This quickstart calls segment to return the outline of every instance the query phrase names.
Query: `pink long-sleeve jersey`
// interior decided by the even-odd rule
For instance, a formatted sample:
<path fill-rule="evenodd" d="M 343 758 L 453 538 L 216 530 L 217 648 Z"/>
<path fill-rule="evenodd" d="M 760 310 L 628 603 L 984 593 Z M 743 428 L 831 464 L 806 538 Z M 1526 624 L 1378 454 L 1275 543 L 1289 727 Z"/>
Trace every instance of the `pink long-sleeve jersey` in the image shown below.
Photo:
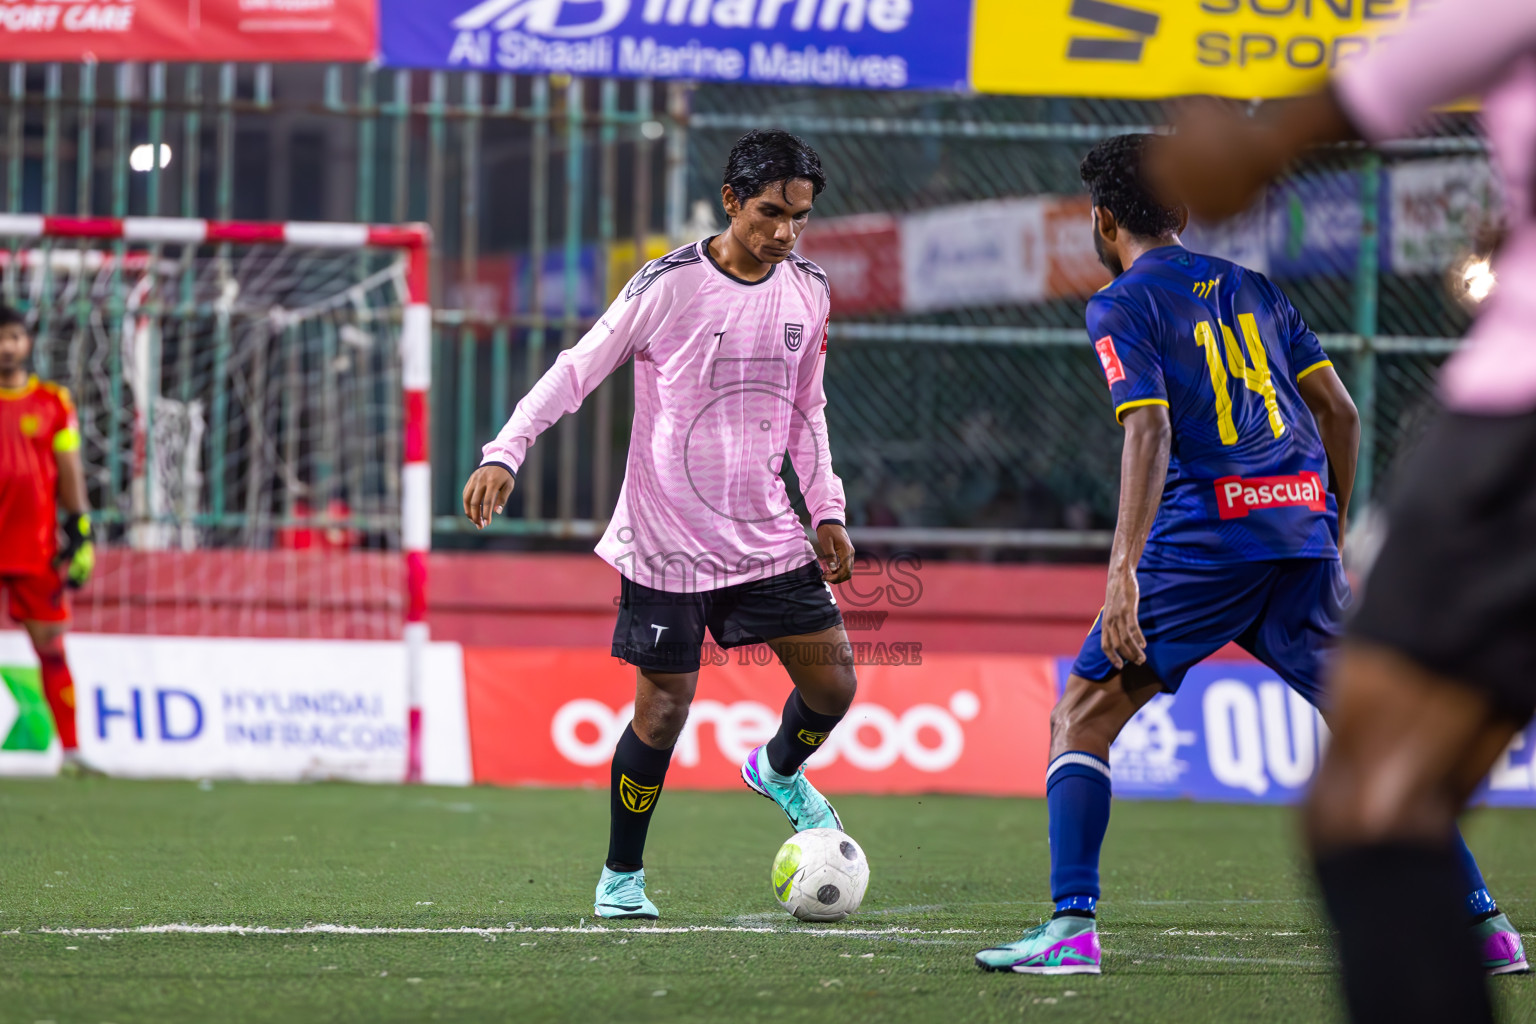
<path fill-rule="evenodd" d="M 1536 175 L 1536 0 L 1442 0 L 1408 22 L 1407 28 L 1336 78 L 1337 95 L 1359 130 L 1372 142 L 1401 136 L 1414 128 L 1430 108 L 1470 96 L 1481 96 L 1485 126 L 1507 202 L 1511 234 L 1493 262 L 1499 285 L 1487 300 L 1465 344 L 1447 364 L 1441 381 L 1442 395 L 1451 409 L 1478 414 L 1516 414 L 1536 409 Z"/>
<path fill-rule="evenodd" d="M 823 381 L 831 291 L 817 265 L 793 255 L 755 284 L 736 278 L 717 266 L 703 240 L 644 266 L 595 326 L 557 361 L 522 400 L 494 441 L 484 446 L 482 464 L 501 464 L 515 473 L 535 438 L 562 415 L 573 412 L 598 384 L 631 356 L 635 366 L 635 409 L 625 480 L 612 518 L 595 552 L 632 582 L 678 594 L 705 591 L 788 572 L 816 559 L 778 473 L 787 452 L 797 475 L 814 525 L 844 521 L 845 492 L 830 463 Z"/>

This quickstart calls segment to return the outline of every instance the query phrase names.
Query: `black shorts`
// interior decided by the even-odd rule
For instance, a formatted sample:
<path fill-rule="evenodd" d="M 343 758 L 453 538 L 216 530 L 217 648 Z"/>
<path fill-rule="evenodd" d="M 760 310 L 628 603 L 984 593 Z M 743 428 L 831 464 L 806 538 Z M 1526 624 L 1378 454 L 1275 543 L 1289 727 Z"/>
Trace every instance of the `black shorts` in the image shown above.
<path fill-rule="evenodd" d="M 1389 647 L 1433 671 L 1490 693 L 1501 711 L 1524 719 L 1536 709 L 1536 414 L 1500 417 L 1442 413 L 1403 465 L 1387 504 L 1387 537 L 1367 579 L 1349 635 Z"/>
<path fill-rule="evenodd" d="M 811 634 L 843 623 L 830 587 L 822 579 L 820 565 L 814 563 L 765 579 L 697 593 L 674 593 L 658 590 L 621 578 L 620 608 L 612 642 L 612 655 L 641 668 L 665 672 L 685 673 L 699 670 L 706 627 L 721 649 L 749 645 L 783 637 Z"/>

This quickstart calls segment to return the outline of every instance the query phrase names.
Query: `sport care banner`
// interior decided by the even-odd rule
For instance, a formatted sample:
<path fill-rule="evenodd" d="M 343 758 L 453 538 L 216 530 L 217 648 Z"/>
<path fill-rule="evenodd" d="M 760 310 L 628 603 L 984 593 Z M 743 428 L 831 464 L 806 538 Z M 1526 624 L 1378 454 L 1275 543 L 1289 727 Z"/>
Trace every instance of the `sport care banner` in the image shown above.
<path fill-rule="evenodd" d="M 1293 803 L 1303 798 L 1327 745 L 1330 734 L 1317 711 L 1266 667 L 1256 662 L 1209 662 L 1193 667 L 1176 695 L 1159 695 L 1135 715 L 1110 750 L 1115 798 L 1182 799 L 1216 802 Z M 1473 803 L 1501 806 L 1536 806 L 1536 727 L 1535 723 L 1517 735 L 1473 797 Z M 1060 679 L 1064 682 L 1071 669 L 1071 658 L 1059 662 Z"/>
<path fill-rule="evenodd" d="M 41 61 L 372 61 L 376 47 L 376 0 L 40 0 L 0 3 L 0 60 Z"/>
<path fill-rule="evenodd" d="M 810 85 L 868 89 L 966 89 L 971 27 L 971 0 L 384 0 L 380 14 L 380 55 L 385 66 L 530 73 L 561 72 L 578 75 L 691 79 L 696 81 Z"/>
<path fill-rule="evenodd" d="M 976 0 L 972 85 L 979 92 L 1149 99 L 1191 94 L 1209 94 L 1245 99 L 1293 95 L 1318 86 L 1332 68 L 1368 53 L 1381 35 L 1400 30 L 1411 9 L 1422 6 L 1425 0 Z"/>
<path fill-rule="evenodd" d="M 809 763 L 820 787 L 832 792 L 893 793 L 945 792 L 1042 796 L 1048 743 L 1048 717 L 1056 686 L 1054 659 L 1036 656 L 927 654 L 905 643 L 861 643 L 855 646 L 860 693 L 846 719 Z M 550 648 L 465 649 L 463 658 L 476 783 L 608 786 L 612 750 L 632 715 L 636 671 L 603 651 Z M 765 646 L 708 652 L 687 725 L 678 742 L 667 777 L 668 788 L 733 790 L 740 787 L 739 766 L 749 752 L 775 735 L 791 683 Z"/>
<path fill-rule="evenodd" d="M 407 703 L 403 644 L 386 642 L 124 636 L 82 633 L 68 636 L 65 647 L 75 682 L 77 731 L 82 755 L 91 766 L 114 776 L 299 781 L 319 778 L 398 783 L 405 771 Z M 0 695 L 0 726 L 8 733 L 0 751 L 0 774 L 47 774 L 57 769 L 58 751 L 48 710 L 35 683 L 36 662 L 23 633 L 0 633 L 0 674 L 11 700 Z M 470 775 L 463 697 L 462 658 L 458 644 L 434 643 L 427 648 L 423 692 L 423 770 L 427 782 L 466 785 Z"/>

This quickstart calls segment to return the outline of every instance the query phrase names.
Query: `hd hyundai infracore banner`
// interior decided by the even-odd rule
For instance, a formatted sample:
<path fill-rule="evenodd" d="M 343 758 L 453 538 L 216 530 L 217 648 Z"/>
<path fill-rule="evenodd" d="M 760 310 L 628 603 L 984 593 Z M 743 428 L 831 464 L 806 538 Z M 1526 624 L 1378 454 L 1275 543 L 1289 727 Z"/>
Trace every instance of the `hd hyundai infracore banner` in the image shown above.
<path fill-rule="evenodd" d="M 530 73 L 560 72 L 580 75 L 693 79 L 697 81 L 810 85 L 868 89 L 961 89 L 966 88 L 971 28 L 971 0 L 478 0 L 388 0 L 381 6 L 381 53 L 385 65 Z"/>

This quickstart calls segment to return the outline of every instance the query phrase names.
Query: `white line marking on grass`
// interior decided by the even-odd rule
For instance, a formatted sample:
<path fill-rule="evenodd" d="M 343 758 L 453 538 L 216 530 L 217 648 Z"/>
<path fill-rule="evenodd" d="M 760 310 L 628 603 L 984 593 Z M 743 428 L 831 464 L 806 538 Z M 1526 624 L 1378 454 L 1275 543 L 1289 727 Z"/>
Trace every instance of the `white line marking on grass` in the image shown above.
<path fill-rule="evenodd" d="M 1162 954 L 1139 954 L 1141 959 L 1173 960 L 1195 962 L 1201 962 L 1267 966 L 1305 967 L 1312 968 L 1325 968 L 1330 965 L 1325 961 L 1299 961 L 1271 958 L 1259 958 Z"/>
<path fill-rule="evenodd" d="M 708 933 L 805 935 L 824 937 L 862 938 L 981 934 L 977 930 L 957 929 L 929 930 L 910 928 L 782 928 L 710 925 L 605 927 L 593 925 L 530 927 L 464 927 L 450 928 L 357 926 L 332 924 L 314 924 L 297 927 L 276 927 L 256 925 L 196 925 L 180 923 L 129 927 L 75 928 L 43 928 L 24 933 L 19 928 L 1 933 L 6 935 L 35 934 L 69 936 L 166 935 L 170 934 L 259 936 L 265 935 L 446 935 L 601 934 L 624 935 L 644 934 L 657 935 Z"/>

